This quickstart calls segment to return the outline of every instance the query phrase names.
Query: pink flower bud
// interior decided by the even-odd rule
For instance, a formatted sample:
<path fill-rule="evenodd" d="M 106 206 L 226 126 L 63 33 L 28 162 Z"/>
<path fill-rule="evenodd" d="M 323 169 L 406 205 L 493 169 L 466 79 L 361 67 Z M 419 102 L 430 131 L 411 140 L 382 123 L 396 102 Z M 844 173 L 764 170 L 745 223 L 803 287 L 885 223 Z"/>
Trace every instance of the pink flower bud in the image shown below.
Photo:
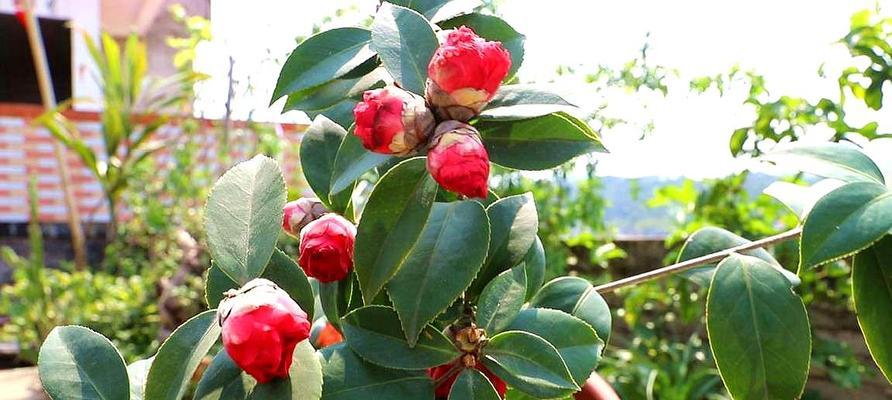
<path fill-rule="evenodd" d="M 438 125 L 430 144 L 430 148 L 427 158 L 427 168 L 435 180 L 445 189 L 469 197 L 486 198 L 488 194 L 488 180 L 490 168 L 488 154 L 475 128 L 462 122 L 454 121 L 447 121 Z"/>
<path fill-rule="evenodd" d="M 288 294 L 272 282 L 265 279 L 254 279 L 238 290 L 231 290 L 221 303 L 218 312 L 219 321 L 222 328 L 222 337 L 225 350 L 236 365 L 253 377 L 260 383 L 265 383 L 277 378 L 288 378 L 294 350 L 297 344 L 309 337 L 311 326 L 306 314 Z"/>
<path fill-rule="evenodd" d="M 469 28 L 462 26 L 448 34 L 445 42 L 437 49 L 428 66 L 429 77 L 426 90 L 426 98 L 441 119 L 450 119 L 466 121 L 477 115 L 480 111 L 492 98 L 510 69 L 511 61 L 509 52 L 503 48 L 500 42 L 491 42 L 479 37 Z"/>
<path fill-rule="evenodd" d="M 283 228 L 285 232 L 295 237 L 299 236 L 301 229 L 308 224 L 322 216 L 328 211 L 323 204 L 318 198 L 302 198 L 289 202 L 285 204 L 284 209 Z"/>
<path fill-rule="evenodd" d="M 346 277 L 353 267 L 354 244 L 356 233 L 356 227 L 349 221 L 337 214 L 327 214 L 303 227 L 300 236 L 300 254 L 299 263 L 308 276 L 316 278 L 321 282 L 331 282 L 338 281 Z"/>
<path fill-rule="evenodd" d="M 423 98 L 396 87 L 385 87 L 387 88 L 366 91 L 363 95 L 363 100 L 354 107 L 355 127 L 354 134 L 360 138 L 364 147 L 373 152 L 403 156 L 412 154 L 421 145 L 427 140 L 435 125 L 434 115 L 427 108 Z"/>

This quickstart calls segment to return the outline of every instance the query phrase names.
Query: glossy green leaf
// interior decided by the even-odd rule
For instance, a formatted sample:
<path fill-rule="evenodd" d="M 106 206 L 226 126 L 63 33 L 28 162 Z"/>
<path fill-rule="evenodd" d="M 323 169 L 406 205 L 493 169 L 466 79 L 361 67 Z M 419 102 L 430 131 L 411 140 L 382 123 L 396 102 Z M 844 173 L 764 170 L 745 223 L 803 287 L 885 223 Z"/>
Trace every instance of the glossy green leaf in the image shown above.
<path fill-rule="evenodd" d="M 805 186 L 783 181 L 774 182 L 764 189 L 763 193 L 777 200 L 784 205 L 799 217 L 800 221 L 804 220 L 816 202 L 830 192 L 843 185 L 843 182 L 833 179 L 824 179 L 809 186 Z"/>
<path fill-rule="evenodd" d="M 873 358 L 887 379 L 892 382 L 892 318 L 892 260 L 892 236 L 887 236 L 855 257 L 853 268 L 852 283 L 854 304 L 859 323 L 869 350 Z"/>
<path fill-rule="evenodd" d="M 516 84 L 501 87 L 494 97 L 485 107 L 479 115 L 481 119 L 509 121 L 539 117 L 558 112 L 574 110 L 576 107 L 557 94 L 540 87 L 533 85 Z"/>
<path fill-rule="evenodd" d="M 480 0 L 389 0 L 390 3 L 413 9 L 423 15 L 429 20 L 433 22 L 441 21 L 455 16 L 472 12 L 477 7 L 481 5 Z"/>
<path fill-rule="evenodd" d="M 194 400 L 246 400 L 256 384 L 255 380 L 245 373 L 234 363 L 225 350 L 221 350 L 214 358 L 203 374 L 196 388 Z"/>
<path fill-rule="evenodd" d="M 358 101 L 362 99 L 362 94 L 367 90 L 384 87 L 386 74 L 382 69 L 376 69 L 367 74 L 354 78 L 343 78 L 334 80 L 313 88 L 306 89 L 289 95 L 282 111 L 298 110 L 305 113 L 313 119 L 322 114 L 343 127 L 347 127 L 354 123 L 353 110 Z"/>
<path fill-rule="evenodd" d="M 483 373 L 475 369 L 465 367 L 456 379 L 451 388 L 448 396 L 448 400 L 501 400 L 501 398 L 493 385 Z"/>
<path fill-rule="evenodd" d="M 289 294 L 308 315 L 312 316 L 315 312 L 315 300 L 311 285 L 305 273 L 292 258 L 280 250 L 276 249 L 261 277 L 272 281 Z M 242 285 L 238 284 L 221 271 L 215 264 L 209 268 L 206 284 L 206 297 L 209 307 L 216 308 L 224 297 L 225 292 L 231 289 L 239 289 Z"/>
<path fill-rule="evenodd" d="M 318 116 L 314 120 L 301 139 L 300 154 L 301 169 L 309 185 L 316 195 L 328 208 L 342 211 L 347 201 L 341 201 L 333 206 L 333 202 L 330 198 L 331 179 L 337 154 L 343 140 L 348 132 L 339 125 L 324 116 Z M 351 190 L 349 186 L 344 191 Z"/>
<path fill-rule="evenodd" d="M 530 301 L 530 307 L 547 308 L 563 311 L 588 323 L 605 343 L 609 342 L 612 325 L 611 314 L 607 303 L 587 280 L 577 277 L 561 277 L 547 282 Z"/>
<path fill-rule="evenodd" d="M 581 386 L 589 377 L 599 362 L 604 343 L 597 335 L 592 327 L 585 322 L 564 312 L 558 310 L 539 308 L 529 308 L 521 311 L 506 329 L 529 332 L 546 340 L 556 348 L 567 366 L 570 373 L 576 383 Z"/>
<path fill-rule="evenodd" d="M 339 149 L 337 154 L 331 179 L 331 188 L 330 193 L 337 193 L 342 191 L 353 185 L 354 182 L 367 172 L 380 165 L 395 158 L 392 156 L 370 152 L 364 148 L 359 138 L 352 134 L 348 134 L 343 141 Z"/>
<path fill-rule="evenodd" d="M 378 400 L 403 399 L 434 400 L 434 394 L 433 383 L 425 371 L 414 371 L 387 369 L 365 362 L 344 344 L 340 344 L 322 349 L 324 379 L 323 400 L 343 400 L 374 399 Z"/>
<path fill-rule="evenodd" d="M 461 356 L 450 339 L 431 326 L 427 326 L 421 333 L 414 347 L 410 346 L 400 328 L 400 322 L 396 313 L 392 308 L 382 306 L 372 305 L 356 309 L 343 317 L 341 325 L 347 342 L 355 352 L 368 362 L 387 368 L 415 370 L 425 369 L 448 363 Z"/>
<path fill-rule="evenodd" d="M 487 149 L 492 162 L 508 168 L 523 170 L 544 170 L 558 166 L 580 155 L 606 151 L 597 135 L 583 121 L 564 113 L 555 113 L 535 118 L 510 121 L 501 121 L 481 120 L 475 124 Z"/>
<path fill-rule="evenodd" d="M 523 268 L 525 272 L 527 285 L 526 300 L 529 300 L 537 293 L 544 283 L 546 271 L 546 257 L 544 247 L 538 235 L 533 244 L 528 251 L 522 262 Z"/>
<path fill-rule="evenodd" d="M 180 400 L 185 392 L 194 373 L 201 361 L 220 336 L 220 328 L 216 317 L 216 310 L 209 310 L 195 316 L 176 329 L 165 341 L 158 350 L 149 372 L 145 390 L 146 399 L 157 400 Z"/>
<path fill-rule="evenodd" d="M 882 173 L 875 163 L 866 155 L 859 150 L 852 146 L 838 143 L 824 143 L 813 145 L 804 145 L 794 144 L 772 152 L 764 156 L 764 160 L 826 178 L 832 178 L 848 182 L 871 182 L 883 184 L 884 180 Z"/>
<path fill-rule="evenodd" d="M 371 34 L 367 29 L 348 27 L 327 30 L 313 36 L 300 43 L 289 56 L 282 68 L 272 98 L 272 102 L 286 95 L 320 85 L 345 75 L 374 56 L 374 52 L 370 50 Z"/>
<path fill-rule="evenodd" d="M 372 46 L 378 53 L 384 66 L 401 88 L 423 96 L 425 92 L 425 85 L 427 78 L 427 67 L 439 43 L 430 23 L 419 13 L 410 9 L 384 2 L 379 8 L 372 25 Z"/>
<path fill-rule="evenodd" d="M 346 314 L 351 300 L 355 280 L 352 276 L 348 279 L 343 279 L 337 282 L 323 283 L 319 282 L 319 295 L 323 310 L 325 315 L 328 320 L 336 329 L 341 330 L 340 321 L 342 316 Z"/>
<path fill-rule="evenodd" d="M 715 227 L 707 227 L 699 230 L 690 236 L 683 246 L 676 262 L 682 262 L 749 243 L 750 241 L 724 229 Z M 742 254 L 756 257 L 772 265 L 780 272 L 795 286 L 799 285 L 801 281 L 797 275 L 783 268 L 768 251 L 759 248 L 742 253 Z M 703 287 L 708 287 L 718 262 L 691 269 L 681 273 L 681 275 Z"/>
<path fill-rule="evenodd" d="M 387 285 L 387 290 L 398 314 L 409 344 L 414 345 L 420 332 L 438 315 L 455 302 L 470 285 L 482 266 L 487 253 L 489 237 L 489 223 L 483 206 L 475 201 L 460 201 L 449 203 L 435 203 L 420 238 L 411 251 L 399 271 Z"/>
<path fill-rule="evenodd" d="M 121 356 L 111 342 L 103 336 L 87 328 L 79 326 L 61 326 L 53 329 L 47 337 L 40 349 L 38 364 L 38 372 L 45 391 L 53 400 L 83 399 L 87 400 L 126 399 L 130 398 L 127 369 Z"/>
<path fill-rule="evenodd" d="M 495 202 L 487 208 L 491 228 L 488 253 L 485 263 L 472 287 L 472 292 L 479 293 L 486 284 L 500 273 L 520 263 L 526 255 L 536 239 L 538 228 L 538 216 L 534 201 L 530 192 L 525 194 L 506 197 Z"/>
<path fill-rule="evenodd" d="M 806 310 L 801 299 L 792 291 L 789 281 L 779 272 L 766 262 L 754 257 L 733 254 L 718 265 L 707 297 L 707 327 L 710 345 L 725 386 L 735 399 L 794 399 L 801 395 L 808 375 L 811 347 L 810 329 Z"/>
<path fill-rule="evenodd" d="M 532 396 L 545 399 L 567 396 L 579 389 L 569 372 L 557 349 L 541 337 L 523 331 L 507 331 L 491 337 L 484 351 L 483 363 L 486 367 L 510 386 Z"/>
<path fill-rule="evenodd" d="M 857 182 L 844 185 L 826 195 L 817 202 L 805 220 L 800 243 L 800 268 L 811 267 L 851 255 L 869 246 L 887 233 L 892 229 L 892 191 L 880 184 L 869 182 Z"/>
<path fill-rule="evenodd" d="M 503 330 L 511 322 L 521 309 L 525 301 L 526 287 L 527 287 L 525 273 L 523 267 L 515 267 L 502 273 L 492 280 L 483 290 L 478 301 L 478 309 L 476 317 L 477 325 L 491 336 Z"/>
<path fill-rule="evenodd" d="M 427 172 L 425 158 L 414 158 L 401 163 L 382 176 L 371 193 L 358 226 L 355 247 L 355 268 L 365 304 L 369 304 L 378 294 L 384 286 L 398 271 L 405 262 L 409 253 L 421 235 L 435 198 L 438 186 Z"/>
<path fill-rule="evenodd" d="M 495 16 L 476 13 L 470 13 L 439 23 L 444 29 L 455 28 L 462 26 L 466 26 L 472 29 L 478 35 L 488 40 L 501 42 L 505 49 L 509 51 L 511 58 L 511 66 L 505 80 L 511 79 L 516 73 L 522 64 L 524 57 L 524 45 L 525 37 L 503 20 Z"/>
<path fill-rule="evenodd" d="M 266 156 L 256 156 L 250 160 L 238 164 L 223 175 L 213 187 L 208 200 L 206 210 L 206 226 L 209 251 L 216 265 L 235 281 L 243 284 L 261 275 L 272 255 L 280 232 L 286 195 L 284 179 L 277 163 Z"/>

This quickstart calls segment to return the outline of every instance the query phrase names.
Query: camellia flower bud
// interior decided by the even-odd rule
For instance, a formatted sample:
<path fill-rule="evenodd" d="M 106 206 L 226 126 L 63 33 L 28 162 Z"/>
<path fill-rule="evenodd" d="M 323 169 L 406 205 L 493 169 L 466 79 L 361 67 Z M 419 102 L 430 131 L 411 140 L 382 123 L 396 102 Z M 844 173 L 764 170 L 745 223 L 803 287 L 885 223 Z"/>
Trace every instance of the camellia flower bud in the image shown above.
<path fill-rule="evenodd" d="M 439 399 L 446 399 L 453 385 L 461 371 L 461 365 L 454 363 L 443 365 L 428 370 L 428 375 L 434 380 L 442 379 L 449 374 L 452 374 L 444 379 L 435 389 L 435 397 Z M 488 370 L 481 362 L 472 367 L 482 372 L 489 380 L 501 398 L 504 399 L 507 388 L 506 383 Z"/>
<path fill-rule="evenodd" d="M 373 152 L 403 156 L 413 154 L 419 146 L 424 144 L 435 126 L 434 116 L 426 106 L 424 99 L 405 90 L 395 87 L 384 88 L 366 91 L 363 95 L 363 101 L 358 103 L 354 108 L 355 126 L 354 134 L 360 138 L 364 147 Z"/>
<path fill-rule="evenodd" d="M 322 202 L 317 198 L 302 198 L 289 202 L 285 204 L 284 209 L 283 228 L 285 232 L 295 237 L 299 236 L 300 232 L 304 226 L 324 215 L 328 211 Z"/>
<path fill-rule="evenodd" d="M 265 383 L 277 378 L 288 378 L 294 350 L 297 344 L 309 337 L 311 326 L 306 314 L 288 294 L 272 282 L 265 279 L 254 279 L 238 290 L 232 290 L 227 293 L 218 310 L 218 319 L 222 329 L 222 337 L 225 350 L 236 365 L 253 377 L 260 383 Z"/>
<path fill-rule="evenodd" d="M 440 118 L 466 121 L 477 115 L 480 111 L 492 98 L 510 69 L 511 61 L 509 52 L 503 48 L 500 42 L 491 42 L 479 37 L 469 28 L 463 26 L 450 32 L 445 41 L 436 51 L 428 66 L 428 80 L 426 90 L 427 101 L 435 110 Z"/>
<path fill-rule="evenodd" d="M 472 126 L 456 121 L 447 121 L 438 125 L 430 144 L 430 148 L 427 157 L 427 167 L 432 176 L 444 189 L 470 197 L 486 198 L 488 193 L 488 180 L 490 169 L 488 154 L 477 131 Z"/>
<path fill-rule="evenodd" d="M 303 227 L 300 236 L 300 254 L 299 263 L 308 276 L 316 278 L 321 282 L 333 282 L 343 279 L 352 270 L 356 228 L 352 223 L 341 216 L 336 214 L 327 214 Z"/>
<path fill-rule="evenodd" d="M 311 340 L 315 347 L 319 349 L 337 344 L 343 342 L 343 336 L 332 324 L 323 318 L 314 323 L 311 333 Z"/>

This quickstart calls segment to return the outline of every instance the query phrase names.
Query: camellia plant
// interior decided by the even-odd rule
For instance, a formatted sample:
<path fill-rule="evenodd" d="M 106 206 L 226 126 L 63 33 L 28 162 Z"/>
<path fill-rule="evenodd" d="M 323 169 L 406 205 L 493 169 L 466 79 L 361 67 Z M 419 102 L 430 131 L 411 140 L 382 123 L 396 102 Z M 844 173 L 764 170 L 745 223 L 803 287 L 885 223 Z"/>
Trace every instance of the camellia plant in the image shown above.
<path fill-rule="evenodd" d="M 545 283 L 545 254 L 539 237 L 536 207 L 529 194 L 500 198 L 488 189 L 490 163 L 521 170 L 548 170 L 585 153 L 605 151 L 596 134 L 563 98 L 541 87 L 507 84 L 523 59 L 523 37 L 499 18 L 464 9 L 467 1 L 382 2 L 370 28 L 340 28 L 322 32 L 299 44 L 281 71 L 273 100 L 287 96 L 286 107 L 305 111 L 315 119 L 300 143 L 301 166 L 316 197 L 287 202 L 283 175 L 275 161 L 261 155 L 235 166 L 218 180 L 205 207 L 208 245 L 213 260 L 207 274 L 206 299 L 211 308 L 177 328 L 152 358 L 126 366 L 110 341 L 84 327 L 56 327 L 40 350 L 39 371 L 46 390 L 53 399 L 296 399 L 535 399 L 594 398 L 588 381 L 611 334 L 611 313 L 601 293 L 678 273 L 710 289 L 706 304 L 709 341 L 724 383 L 735 399 L 793 399 L 801 396 L 808 373 L 812 339 L 805 307 L 794 289 L 800 280 L 762 248 L 800 237 L 801 270 L 855 254 L 854 280 L 857 314 L 873 356 L 887 377 L 892 370 L 892 335 L 892 194 L 875 162 L 853 147 L 838 145 L 785 148 L 768 155 L 768 161 L 791 165 L 826 179 L 813 187 L 787 186 L 771 191 L 803 216 L 801 227 L 752 242 L 715 227 L 695 233 L 681 252 L 679 263 L 596 287 L 579 277 L 561 277 Z M 287 254 L 275 247 L 282 230 L 300 241 L 300 254 Z M 368 195 L 356 188 L 358 181 L 375 182 Z M 198 368 L 213 350 L 209 366 Z"/>

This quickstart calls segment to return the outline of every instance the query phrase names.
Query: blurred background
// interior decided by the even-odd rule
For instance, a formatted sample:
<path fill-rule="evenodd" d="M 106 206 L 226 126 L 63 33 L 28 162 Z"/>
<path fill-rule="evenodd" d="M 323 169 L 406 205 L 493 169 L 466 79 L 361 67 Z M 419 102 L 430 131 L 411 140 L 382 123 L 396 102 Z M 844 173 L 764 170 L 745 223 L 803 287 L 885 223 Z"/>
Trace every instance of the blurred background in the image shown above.
<path fill-rule="evenodd" d="M 372 0 L 304 1 L 270 0 L 42 0 L 32 1 L 45 45 L 54 102 L 41 92 L 32 47 L 20 13 L 25 1 L 0 0 L 0 355 L 0 390 L 16 399 L 34 398 L 36 350 L 53 325 L 84 324 L 112 338 L 128 362 L 149 356 L 172 329 L 204 308 L 202 277 L 209 262 L 203 238 L 202 208 L 211 183 L 230 166 L 261 152 L 281 161 L 292 199 L 310 192 L 302 177 L 297 149 L 309 119 L 300 112 L 281 113 L 283 102 L 268 104 L 280 67 L 296 44 L 324 28 L 367 25 L 379 2 Z M 892 88 L 892 5 L 889 1 L 718 1 L 678 0 L 584 1 L 473 0 L 482 12 L 500 15 L 525 36 L 525 61 L 516 79 L 523 83 L 548 83 L 586 111 L 611 153 L 581 158 L 558 170 L 524 174 L 496 168 L 491 183 L 498 194 L 534 192 L 550 277 L 571 273 L 601 283 L 672 263 L 687 236 L 703 226 L 720 226 L 753 240 L 796 226 L 796 215 L 761 191 L 778 179 L 800 186 L 815 179 L 759 163 L 755 158 L 782 142 L 844 140 L 861 146 L 892 175 L 892 114 L 883 98 Z M 709 352 L 704 323 L 704 290 L 687 281 L 672 279 L 608 295 L 617 328 L 598 371 L 624 399 L 728 399 Z M 814 338 L 811 374 L 804 399 L 889 399 L 892 391 L 869 357 L 852 310 L 849 264 L 842 261 L 803 273 L 803 285 L 797 289 L 808 305 Z M 792 244 L 775 249 L 778 260 L 793 270 L 799 252 Z M 294 251 L 294 240 L 282 237 L 280 247 Z"/>

